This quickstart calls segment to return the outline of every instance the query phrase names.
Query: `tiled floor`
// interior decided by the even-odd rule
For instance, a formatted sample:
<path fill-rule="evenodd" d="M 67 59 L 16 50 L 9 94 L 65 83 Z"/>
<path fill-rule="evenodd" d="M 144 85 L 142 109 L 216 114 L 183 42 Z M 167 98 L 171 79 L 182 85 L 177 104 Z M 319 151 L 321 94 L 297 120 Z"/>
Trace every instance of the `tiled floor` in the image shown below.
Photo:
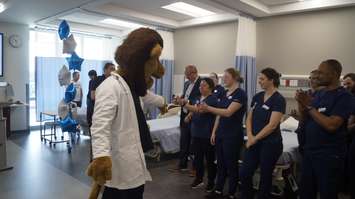
<path fill-rule="evenodd" d="M 57 144 L 55 148 L 50 148 L 48 144 L 41 143 L 38 130 L 27 134 L 13 134 L 8 142 L 8 152 L 9 164 L 14 166 L 14 170 L 3 172 L 0 173 L 0 199 L 7 199 L 76 199 L 87 198 L 89 191 L 91 182 L 89 178 L 84 174 L 89 161 L 89 138 L 82 136 L 77 144 L 73 145 L 73 149 L 71 154 L 67 154 L 67 149 L 65 144 Z M 145 190 L 145 199 L 182 199 L 191 199 L 202 198 L 205 194 L 203 190 L 192 190 L 189 186 L 193 179 L 186 174 L 177 174 L 167 171 L 175 165 L 176 160 L 171 157 L 165 157 L 162 161 L 158 163 L 152 160 L 148 161 L 148 166 L 153 178 L 152 182 L 147 183 Z"/>
<path fill-rule="evenodd" d="M 65 144 L 57 144 L 56 148 L 50 148 L 48 144 L 41 143 L 38 131 L 34 131 L 28 134 L 13 134 L 8 142 L 8 153 L 9 165 L 14 167 L 14 169 L 6 172 L 0 172 L 0 199 L 86 199 L 89 193 L 91 182 L 89 177 L 85 176 L 85 171 L 88 165 L 89 159 L 89 141 L 88 137 L 82 136 L 78 143 L 73 146 L 72 154 L 67 154 L 67 149 Z M 176 159 L 172 156 L 166 156 L 158 163 L 152 160 L 147 160 L 147 164 L 153 178 L 153 182 L 148 182 L 145 188 L 144 199 L 203 199 L 205 194 L 203 189 L 192 190 L 189 186 L 193 179 L 186 174 L 178 174 L 169 172 L 168 169 L 174 167 L 176 163 Z M 341 197 L 340 198 L 345 199 L 348 197 Z"/>

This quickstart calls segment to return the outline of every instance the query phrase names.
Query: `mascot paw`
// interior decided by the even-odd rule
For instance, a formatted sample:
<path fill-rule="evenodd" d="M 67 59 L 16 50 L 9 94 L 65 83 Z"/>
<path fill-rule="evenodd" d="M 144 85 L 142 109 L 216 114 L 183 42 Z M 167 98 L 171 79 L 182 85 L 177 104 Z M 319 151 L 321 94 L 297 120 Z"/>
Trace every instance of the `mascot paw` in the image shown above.
<path fill-rule="evenodd" d="M 87 175 L 93 178 L 93 179 L 96 183 L 100 185 L 104 185 L 106 182 L 107 181 L 111 180 L 112 176 L 112 162 L 110 157 L 106 156 L 104 157 L 100 157 L 93 160 L 90 164 L 87 170 Z"/>

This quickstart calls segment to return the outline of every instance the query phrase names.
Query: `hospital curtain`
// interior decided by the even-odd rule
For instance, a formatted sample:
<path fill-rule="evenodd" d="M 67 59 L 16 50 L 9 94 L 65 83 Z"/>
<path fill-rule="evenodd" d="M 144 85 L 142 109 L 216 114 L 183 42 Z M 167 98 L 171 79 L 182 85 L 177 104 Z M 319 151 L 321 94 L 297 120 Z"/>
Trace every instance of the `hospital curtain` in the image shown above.
<path fill-rule="evenodd" d="M 163 51 L 161 56 L 161 60 L 160 60 L 165 69 L 165 75 L 160 79 L 155 80 L 155 82 L 153 88 L 152 87 L 153 92 L 164 97 L 167 101 L 167 103 L 170 103 L 172 99 L 173 89 L 174 67 L 174 43 L 173 32 L 168 31 L 164 30 L 157 30 L 162 37 L 164 42 L 164 44 Z M 149 114 L 151 118 L 156 118 L 158 112 L 157 108 L 153 107 L 149 107 L 148 110 L 150 112 Z"/>
<path fill-rule="evenodd" d="M 256 66 L 256 22 L 252 19 L 240 16 L 238 20 L 238 26 L 236 52 L 236 60 L 235 65 L 237 70 L 239 70 L 241 75 L 244 79 L 244 83 L 240 86 L 247 92 L 248 98 L 248 104 L 250 104 L 252 98 L 256 92 L 257 75 Z"/>
<path fill-rule="evenodd" d="M 58 73 L 62 66 L 67 64 L 65 58 L 59 57 L 35 57 L 35 76 L 36 98 L 36 119 L 39 120 L 40 112 L 47 111 L 53 112 L 57 112 L 57 108 L 59 103 L 64 97 L 65 88 L 60 86 L 58 80 Z M 84 60 L 82 66 L 82 70 L 80 74 L 80 81 L 82 86 L 83 92 L 83 101 L 82 103 L 83 107 L 86 107 L 86 97 L 88 90 L 89 79 L 88 75 L 88 71 L 92 70 L 96 70 L 99 76 L 103 73 L 103 68 L 104 64 L 111 61 L 91 60 Z"/>

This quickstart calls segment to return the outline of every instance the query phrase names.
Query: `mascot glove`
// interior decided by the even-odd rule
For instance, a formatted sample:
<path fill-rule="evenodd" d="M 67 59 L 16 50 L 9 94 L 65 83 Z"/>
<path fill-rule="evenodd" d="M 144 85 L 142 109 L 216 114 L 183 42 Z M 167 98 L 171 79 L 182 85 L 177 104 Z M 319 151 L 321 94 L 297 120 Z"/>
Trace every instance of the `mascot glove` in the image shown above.
<path fill-rule="evenodd" d="M 112 179 L 112 164 L 111 157 L 107 156 L 103 156 L 105 157 L 100 157 L 93 160 L 90 164 L 87 170 L 87 175 L 93 178 L 93 179 L 97 184 L 102 185 L 103 185 L 108 181 Z"/>

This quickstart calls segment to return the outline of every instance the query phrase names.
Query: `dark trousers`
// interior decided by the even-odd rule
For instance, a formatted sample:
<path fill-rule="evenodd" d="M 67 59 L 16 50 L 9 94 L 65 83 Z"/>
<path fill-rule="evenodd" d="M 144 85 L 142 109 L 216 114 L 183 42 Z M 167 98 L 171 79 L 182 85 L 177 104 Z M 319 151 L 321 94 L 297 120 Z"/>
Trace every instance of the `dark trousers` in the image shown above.
<path fill-rule="evenodd" d="M 181 133 L 180 138 L 180 149 L 179 160 L 180 158 L 179 167 L 180 169 L 184 169 L 187 168 L 188 158 L 188 157 L 190 154 L 191 137 L 190 124 L 182 123 L 181 122 L 180 129 Z"/>
<path fill-rule="evenodd" d="M 214 183 L 216 175 L 216 165 L 214 164 L 215 158 L 215 151 L 214 146 L 210 144 L 210 139 L 208 138 L 199 138 L 193 137 L 192 140 L 192 146 L 194 154 L 194 164 L 196 168 L 196 179 L 201 180 L 203 180 L 205 167 L 204 162 L 205 158 L 206 159 L 208 175 L 208 183 L 214 185 Z"/>
<path fill-rule="evenodd" d="M 233 195 L 235 194 L 237 188 L 238 178 L 238 161 L 242 144 L 243 143 L 242 138 L 236 138 L 238 137 L 230 138 L 218 138 L 217 136 L 216 143 L 217 165 L 217 177 L 216 190 L 222 192 L 224 187 L 227 176 L 229 177 L 229 189 L 228 194 Z"/>
<path fill-rule="evenodd" d="M 260 182 L 258 196 L 259 199 L 269 199 L 272 186 L 272 176 L 275 165 L 278 159 L 281 154 L 283 149 L 282 140 L 265 140 L 258 143 L 252 146 L 248 149 L 246 149 L 244 156 L 243 163 L 240 170 L 241 189 L 242 197 L 244 199 L 253 199 L 253 176 L 257 168 L 260 167 Z"/>
<path fill-rule="evenodd" d="M 143 185 L 136 188 L 124 190 L 121 190 L 113 188 L 105 187 L 103 194 L 102 199 L 143 199 L 144 185 Z"/>
<path fill-rule="evenodd" d="M 349 192 L 350 190 L 351 199 L 355 199 L 355 138 L 354 136 L 353 139 L 349 149 L 348 169 L 349 171 L 350 186 L 348 187 L 350 187 Z"/>
<path fill-rule="evenodd" d="M 320 199 L 336 199 L 338 192 L 338 187 L 337 186 L 341 177 L 341 172 L 344 165 L 344 160 L 341 156 L 330 153 L 309 151 L 305 150 L 303 161 L 302 171 L 301 176 L 300 195 L 300 199 L 317 199 L 317 192 L 321 193 L 320 194 Z"/>

